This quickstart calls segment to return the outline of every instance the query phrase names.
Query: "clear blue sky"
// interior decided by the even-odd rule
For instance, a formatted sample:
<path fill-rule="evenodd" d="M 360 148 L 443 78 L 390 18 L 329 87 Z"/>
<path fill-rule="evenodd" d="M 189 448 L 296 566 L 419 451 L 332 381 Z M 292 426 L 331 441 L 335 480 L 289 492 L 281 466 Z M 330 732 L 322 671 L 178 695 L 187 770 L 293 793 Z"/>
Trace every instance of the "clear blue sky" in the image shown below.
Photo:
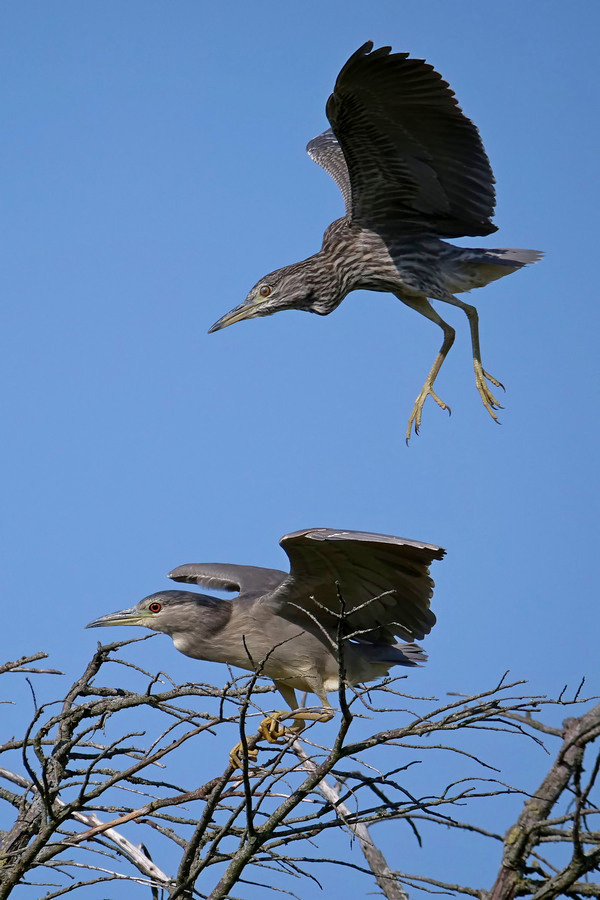
<path fill-rule="evenodd" d="M 430 664 L 410 678 L 413 690 L 428 694 L 488 688 L 505 670 L 530 680 L 532 691 L 552 694 L 586 674 L 591 692 L 600 692 L 597 582 L 598 310 L 598 8 L 595 4 L 431 2 L 232 3 L 26 2 L 5 7 L 0 37 L 2 80 L 2 424 L 2 659 L 46 649 L 72 681 L 99 639 L 127 635 L 84 631 L 85 622 L 167 586 L 166 572 L 185 561 L 223 561 L 282 567 L 288 562 L 276 542 L 286 532 L 312 526 L 358 528 L 431 541 L 448 548 L 447 560 L 435 566 L 437 627 L 426 643 Z M 501 427 L 491 422 L 474 387 L 466 318 L 446 305 L 441 311 L 459 333 L 436 387 L 452 408 L 451 419 L 428 400 L 420 436 L 404 446 L 407 416 L 440 343 L 440 331 L 389 295 L 355 293 L 326 319 L 292 311 L 206 335 L 211 323 L 242 300 L 260 275 L 317 251 L 324 228 L 343 211 L 337 187 L 305 156 L 304 144 L 327 126 L 324 105 L 341 64 L 366 39 L 425 57 L 450 81 L 464 110 L 479 127 L 498 180 L 497 235 L 465 244 L 544 249 L 544 261 L 471 295 L 480 312 L 484 365 L 507 386 Z M 137 660 L 165 668 L 180 680 L 221 680 L 221 669 L 179 657 L 167 638 L 136 647 Z M 31 702 L 16 675 L 9 697 Z"/>

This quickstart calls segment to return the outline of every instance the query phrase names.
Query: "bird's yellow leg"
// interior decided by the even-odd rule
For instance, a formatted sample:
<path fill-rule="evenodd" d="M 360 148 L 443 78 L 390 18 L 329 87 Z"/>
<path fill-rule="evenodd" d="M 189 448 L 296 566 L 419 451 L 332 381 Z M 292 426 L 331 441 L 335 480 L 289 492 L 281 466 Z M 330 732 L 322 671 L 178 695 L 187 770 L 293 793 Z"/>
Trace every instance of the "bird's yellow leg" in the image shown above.
<path fill-rule="evenodd" d="M 495 410 L 503 408 L 489 388 L 486 380 L 496 387 L 504 389 L 504 385 L 483 369 L 481 358 L 478 314 L 475 307 L 460 300 L 450 294 L 446 301 L 463 310 L 467 316 L 470 328 L 476 386 L 485 407 L 494 420 L 499 423 Z"/>
<path fill-rule="evenodd" d="M 443 343 L 424 384 L 414 404 L 408 423 L 406 434 L 406 441 L 408 445 L 414 425 L 414 433 L 418 435 L 421 424 L 422 413 L 424 404 L 428 396 L 432 397 L 442 410 L 446 410 L 451 413 L 450 407 L 434 392 L 433 386 L 442 365 L 454 341 L 455 335 L 454 329 L 442 319 L 426 298 L 417 298 L 407 299 L 403 296 L 397 295 L 403 302 L 441 327 L 444 334 Z"/>
<path fill-rule="evenodd" d="M 414 425 L 415 434 L 418 435 L 421 424 L 422 412 L 424 404 L 428 396 L 432 397 L 442 410 L 448 410 L 449 414 L 451 413 L 450 407 L 433 391 L 433 384 L 446 355 L 440 352 L 437 357 L 431 370 L 416 400 L 411 414 L 409 418 L 406 434 L 406 442 L 408 445 L 412 432 L 413 423 Z"/>
<path fill-rule="evenodd" d="M 313 721 L 327 723 L 334 717 L 335 712 L 328 702 L 325 702 L 322 711 L 300 709 L 294 710 L 291 715 L 294 720 L 294 724 L 289 729 L 298 733 L 304 729 L 306 721 Z"/>
<path fill-rule="evenodd" d="M 306 726 L 306 722 L 310 721 L 321 722 L 325 723 L 331 720 L 336 713 L 329 703 L 326 696 L 324 694 L 319 697 L 324 706 L 321 711 L 302 708 L 294 709 L 290 716 L 294 719 L 294 723 L 289 730 L 299 734 Z"/>

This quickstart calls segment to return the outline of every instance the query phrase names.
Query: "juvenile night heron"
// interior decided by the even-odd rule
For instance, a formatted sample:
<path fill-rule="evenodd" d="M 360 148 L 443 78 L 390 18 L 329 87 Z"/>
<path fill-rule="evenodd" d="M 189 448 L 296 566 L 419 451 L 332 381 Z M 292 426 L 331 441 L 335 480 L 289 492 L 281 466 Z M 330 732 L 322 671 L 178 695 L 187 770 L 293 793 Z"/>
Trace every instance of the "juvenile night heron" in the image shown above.
<path fill-rule="evenodd" d="M 429 633 L 436 620 L 429 607 L 434 584 L 429 574 L 430 563 L 443 558 L 445 551 L 437 546 L 385 535 L 326 529 L 312 529 L 288 534 L 279 541 L 291 561 L 290 572 L 251 566 L 206 563 L 182 565 L 168 574 L 173 580 L 221 590 L 241 592 L 231 601 L 194 592 L 169 590 L 151 594 L 134 607 L 97 618 L 87 626 L 139 625 L 171 636 L 177 650 L 193 658 L 226 663 L 270 677 L 293 713 L 275 713 L 261 724 L 259 731 L 266 740 L 276 741 L 282 734 L 281 717 L 293 717 L 295 731 L 303 730 L 305 719 L 329 720 L 333 714 L 326 694 L 339 689 L 340 677 L 339 645 L 341 640 L 344 680 L 350 686 L 384 676 L 393 665 L 420 666 L 427 656 L 413 641 Z M 298 708 L 296 689 L 316 694 L 324 709 L 317 713 Z M 232 761 L 239 763 L 239 744 L 232 752 Z M 345 609 L 339 609 L 341 595 Z M 396 637 L 409 642 L 398 644 Z"/>
<path fill-rule="evenodd" d="M 442 238 L 489 235 L 498 229 L 491 222 L 495 204 L 494 177 L 476 126 L 463 113 L 446 81 L 424 60 L 409 58 L 407 53 L 390 53 L 390 46 L 373 50 L 373 42 L 367 42 L 344 64 L 325 109 L 331 128 L 307 144 L 308 154 L 334 178 L 345 200 L 345 216 L 327 227 L 320 252 L 303 261 L 268 274 L 253 287 L 245 301 L 213 324 L 211 332 L 248 318 L 265 316 L 284 309 L 299 309 L 323 315 L 331 313 L 351 290 L 363 289 L 390 293 L 443 328 L 443 343 L 410 415 L 405 439 L 419 431 L 425 399 L 430 395 L 442 409 L 450 409 L 434 391 L 434 382 L 455 338 L 455 330 L 440 317 L 427 298 L 449 303 L 465 311 L 470 327 L 476 386 L 488 412 L 497 421 L 495 410 L 501 407 L 486 382 L 502 387 L 481 365 L 477 310 L 454 295 L 482 286 L 541 258 L 539 251 L 518 249 L 463 249 L 446 242 Z"/>

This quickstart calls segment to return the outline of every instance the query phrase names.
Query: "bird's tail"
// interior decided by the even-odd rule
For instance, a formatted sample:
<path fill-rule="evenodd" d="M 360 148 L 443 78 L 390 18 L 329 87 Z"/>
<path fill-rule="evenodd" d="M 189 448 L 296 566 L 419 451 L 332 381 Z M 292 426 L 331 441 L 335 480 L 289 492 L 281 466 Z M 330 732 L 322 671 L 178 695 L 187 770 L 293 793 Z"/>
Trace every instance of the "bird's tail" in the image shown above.
<path fill-rule="evenodd" d="M 482 249 L 463 249 L 461 253 L 453 259 L 448 274 L 448 287 L 453 294 L 483 286 L 506 275 L 513 273 L 524 266 L 535 262 L 542 258 L 543 253 L 535 250 L 514 248 Z"/>
<path fill-rule="evenodd" d="M 426 653 L 420 646 L 415 643 L 400 643 L 393 645 L 372 645 L 365 643 L 361 643 L 361 652 L 368 654 L 369 662 L 373 664 L 381 664 L 388 667 L 395 665 L 399 665 L 412 667 L 424 665 L 428 658 Z"/>
<path fill-rule="evenodd" d="M 511 266 L 515 268 L 520 268 L 521 266 L 539 261 L 544 255 L 542 251 L 528 249 L 508 248 L 485 250 L 485 256 L 494 258 L 497 263 Z"/>
<path fill-rule="evenodd" d="M 386 676 L 391 668 L 397 665 L 409 667 L 423 666 L 427 660 L 427 655 L 416 643 L 399 643 L 394 645 L 376 644 L 360 641 L 350 641 L 346 646 L 346 678 L 348 683 L 353 685 L 368 682 Z"/>

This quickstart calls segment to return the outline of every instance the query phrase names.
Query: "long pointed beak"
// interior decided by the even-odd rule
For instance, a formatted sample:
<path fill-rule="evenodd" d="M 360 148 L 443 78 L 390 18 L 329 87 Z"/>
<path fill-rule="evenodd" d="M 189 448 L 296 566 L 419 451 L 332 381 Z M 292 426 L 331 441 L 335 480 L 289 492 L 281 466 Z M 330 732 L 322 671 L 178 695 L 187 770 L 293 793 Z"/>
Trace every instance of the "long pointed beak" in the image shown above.
<path fill-rule="evenodd" d="M 256 315 L 257 304 L 249 303 L 245 301 L 227 313 L 211 326 L 208 332 L 209 334 L 215 332 L 247 318 L 251 318 Z"/>
<path fill-rule="evenodd" d="M 85 626 L 86 628 L 110 626 L 119 626 L 124 625 L 139 626 L 146 627 L 146 618 L 149 618 L 151 614 L 145 611 L 137 609 L 133 607 L 102 616 L 92 621 Z"/>

